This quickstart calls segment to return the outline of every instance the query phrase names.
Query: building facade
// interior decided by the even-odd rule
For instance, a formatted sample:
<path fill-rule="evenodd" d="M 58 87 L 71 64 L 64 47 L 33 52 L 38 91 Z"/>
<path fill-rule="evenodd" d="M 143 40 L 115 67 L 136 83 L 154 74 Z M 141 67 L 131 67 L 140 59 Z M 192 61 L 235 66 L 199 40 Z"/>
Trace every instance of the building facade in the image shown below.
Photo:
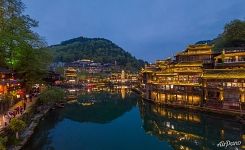
<path fill-rule="evenodd" d="M 76 84 L 78 81 L 78 72 L 75 68 L 69 67 L 65 69 L 64 72 L 65 82 L 71 84 Z"/>
<path fill-rule="evenodd" d="M 147 66 L 140 72 L 140 83 L 139 90 L 142 91 L 144 97 L 160 104 L 169 104 L 185 106 L 197 106 L 214 108 L 219 109 L 226 109 L 240 111 L 245 111 L 244 105 L 245 103 L 244 99 L 245 81 L 245 51 L 240 50 L 238 51 L 235 50 L 227 52 L 225 50 L 221 53 L 216 53 L 212 52 L 212 45 L 202 44 L 190 45 L 183 51 L 177 54 L 174 60 L 169 59 L 156 61 L 155 63 Z"/>

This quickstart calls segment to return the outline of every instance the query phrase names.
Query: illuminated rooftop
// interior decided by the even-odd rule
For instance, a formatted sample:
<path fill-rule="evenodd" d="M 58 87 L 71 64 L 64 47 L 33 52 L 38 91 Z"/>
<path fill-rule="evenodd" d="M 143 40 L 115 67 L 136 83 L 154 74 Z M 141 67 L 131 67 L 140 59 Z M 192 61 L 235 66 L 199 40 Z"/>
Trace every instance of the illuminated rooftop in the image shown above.
<path fill-rule="evenodd" d="M 176 54 L 176 56 L 181 55 L 199 55 L 208 54 L 212 54 L 212 47 L 214 47 L 206 44 L 197 44 L 195 45 L 189 45 L 186 50 L 183 51 Z"/>
<path fill-rule="evenodd" d="M 207 71 L 206 69 L 202 77 L 203 78 L 224 79 L 236 79 L 240 78 L 241 79 L 245 79 L 245 69 L 208 69 Z"/>

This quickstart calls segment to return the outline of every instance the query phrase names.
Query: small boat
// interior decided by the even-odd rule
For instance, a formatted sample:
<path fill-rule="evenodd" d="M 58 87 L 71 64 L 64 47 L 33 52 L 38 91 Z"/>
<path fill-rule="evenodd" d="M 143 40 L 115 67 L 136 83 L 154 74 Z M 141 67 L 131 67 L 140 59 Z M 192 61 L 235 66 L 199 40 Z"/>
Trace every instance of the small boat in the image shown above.
<path fill-rule="evenodd" d="M 82 106 L 90 106 L 94 104 L 93 102 L 84 102 L 80 104 L 82 104 Z"/>
<path fill-rule="evenodd" d="M 64 108 L 64 106 L 58 105 L 60 106 L 56 106 L 59 108 Z"/>
<path fill-rule="evenodd" d="M 60 103 L 57 105 L 61 106 L 65 106 L 65 103 Z"/>
<path fill-rule="evenodd" d="M 63 103 L 58 103 L 54 106 L 57 108 L 64 108 L 65 106 L 65 104 Z"/>
<path fill-rule="evenodd" d="M 60 104 L 56 106 L 59 108 L 64 108 L 65 107 L 64 104 Z"/>

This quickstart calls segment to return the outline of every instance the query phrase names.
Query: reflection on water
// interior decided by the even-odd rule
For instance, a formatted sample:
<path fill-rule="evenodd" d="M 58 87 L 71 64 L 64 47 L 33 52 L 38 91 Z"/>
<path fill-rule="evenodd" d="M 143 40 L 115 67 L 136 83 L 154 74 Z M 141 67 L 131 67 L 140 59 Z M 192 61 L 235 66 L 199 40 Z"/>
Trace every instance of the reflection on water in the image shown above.
<path fill-rule="evenodd" d="M 197 112 L 190 112 L 183 110 L 177 110 L 166 108 L 151 104 L 141 101 L 139 104 L 140 112 L 141 116 L 144 121 L 144 126 L 145 132 L 149 132 L 155 136 L 156 136 L 162 141 L 166 141 L 171 144 L 174 149 L 205 149 L 203 150 L 210 149 L 210 150 L 217 149 L 222 149 L 217 147 L 217 145 L 220 141 L 224 141 L 228 140 L 233 141 L 240 141 L 245 142 L 245 130 L 242 124 L 232 121 L 232 118 L 229 120 L 222 117 L 211 114 L 210 115 Z"/>
<path fill-rule="evenodd" d="M 126 112 L 130 111 L 136 104 L 136 97 L 135 95 L 131 95 L 126 98 L 128 99 L 121 99 L 126 97 L 122 96 L 115 92 L 116 91 L 112 91 L 110 92 L 93 92 L 89 94 L 84 93 L 79 96 L 77 101 L 72 102 L 68 105 L 66 106 L 62 112 L 64 117 L 71 120 L 81 122 L 105 123 L 108 123 L 124 114 Z"/>
<path fill-rule="evenodd" d="M 50 112 L 45 119 L 41 121 L 36 132 L 29 143 L 24 149 L 28 150 L 49 149 L 65 150 L 68 149 L 82 149 L 95 150 L 100 149 L 104 150 L 137 149 L 143 150 L 160 149 L 168 150 L 177 149 L 195 150 L 204 149 L 218 149 L 216 145 L 222 140 L 241 141 L 244 143 L 244 127 L 240 124 L 223 118 L 219 116 L 204 114 L 197 112 L 190 112 L 183 110 L 178 110 L 162 107 L 142 101 L 138 96 L 134 94 L 127 88 L 111 89 L 94 89 L 74 90 L 67 95 L 72 95 L 77 100 L 71 100 L 64 108 Z"/>

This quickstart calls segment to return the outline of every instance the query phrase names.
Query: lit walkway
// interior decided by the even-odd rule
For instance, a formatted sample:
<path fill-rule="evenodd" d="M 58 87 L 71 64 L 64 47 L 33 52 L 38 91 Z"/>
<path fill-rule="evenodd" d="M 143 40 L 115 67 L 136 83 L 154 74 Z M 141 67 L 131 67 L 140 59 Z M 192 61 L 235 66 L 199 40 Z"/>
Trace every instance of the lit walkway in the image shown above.
<path fill-rule="evenodd" d="M 26 109 L 22 114 L 20 113 L 15 116 L 15 118 L 19 118 L 19 117 L 30 109 L 30 105 L 31 106 L 36 102 L 36 98 L 33 98 L 31 103 L 28 98 L 26 105 Z M 9 123 L 9 119 L 6 117 L 5 116 L 6 123 L 7 121 L 7 126 L 5 126 L 3 118 L 4 113 L 3 113 L 1 114 L 0 115 L 0 132 L 6 127 L 7 127 Z M 9 110 L 5 112 L 7 115 L 8 111 L 14 111 L 17 107 L 22 106 L 23 108 L 24 104 L 22 100 L 20 101 L 10 108 Z"/>

